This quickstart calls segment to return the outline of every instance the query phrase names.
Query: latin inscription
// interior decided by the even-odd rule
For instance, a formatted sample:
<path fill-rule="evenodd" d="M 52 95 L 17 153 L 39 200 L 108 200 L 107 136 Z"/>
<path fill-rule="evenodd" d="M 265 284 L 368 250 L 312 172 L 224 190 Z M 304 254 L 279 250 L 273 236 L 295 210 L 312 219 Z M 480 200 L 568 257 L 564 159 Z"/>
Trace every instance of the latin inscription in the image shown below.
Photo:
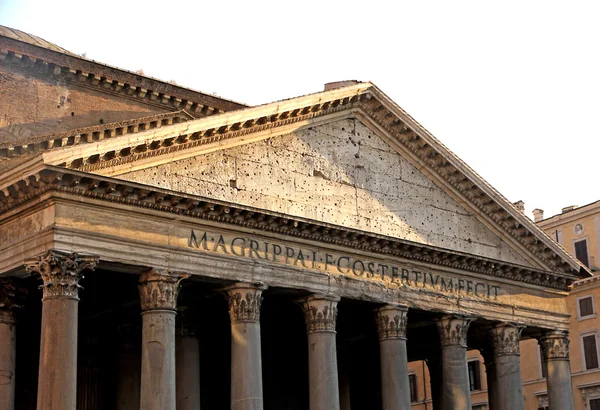
<path fill-rule="evenodd" d="M 431 288 L 442 292 L 468 295 L 496 300 L 499 294 L 500 287 L 492 284 L 465 279 L 455 278 L 416 269 L 360 259 L 353 256 L 337 255 L 308 249 L 304 249 L 243 237 L 226 238 L 222 235 L 207 232 L 197 233 L 192 229 L 188 242 L 189 247 L 201 249 L 205 251 L 283 264 L 296 267 L 327 272 L 333 271 L 340 274 L 377 280 L 388 281 L 416 288 Z"/>

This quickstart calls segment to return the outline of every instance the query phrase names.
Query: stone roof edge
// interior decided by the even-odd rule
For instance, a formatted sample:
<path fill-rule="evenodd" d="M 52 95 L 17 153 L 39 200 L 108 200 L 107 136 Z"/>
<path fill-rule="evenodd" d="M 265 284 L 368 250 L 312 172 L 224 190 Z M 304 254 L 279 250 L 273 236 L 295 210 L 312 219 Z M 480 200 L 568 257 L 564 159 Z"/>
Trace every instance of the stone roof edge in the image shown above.
<path fill-rule="evenodd" d="M 245 104 L 206 93 L 117 67 L 95 61 L 76 55 L 64 53 L 7 37 L 0 36 L 0 63 L 11 63 L 36 68 L 40 75 L 46 75 L 53 78 L 62 74 L 66 75 L 73 81 L 92 86 L 103 92 L 111 91 L 117 93 L 124 93 L 143 99 L 157 100 L 165 105 L 193 111 L 197 108 L 208 107 L 224 112 L 247 107 Z M 108 78 L 104 73 L 108 70 L 117 74 L 114 78 Z M 153 92 L 154 88 L 162 91 Z"/>
<path fill-rule="evenodd" d="M 169 125 L 180 122 L 176 120 L 163 124 L 164 120 L 171 120 L 178 119 L 182 121 L 194 120 L 195 118 L 184 110 L 178 110 L 151 115 L 132 119 L 109 123 L 76 128 L 71 130 L 61 131 L 49 134 L 41 135 L 18 141 L 18 144 L 4 143 L 0 143 L 0 158 L 5 157 L 17 156 L 29 148 L 40 151 L 45 150 L 88 142 L 95 142 L 103 139 L 121 135 L 123 131 L 117 132 L 121 128 L 135 125 L 138 127 L 128 131 L 137 132 L 142 131 L 153 122 L 161 121 L 161 125 Z M 49 146 L 31 147 L 32 144 L 41 144 L 52 140 L 61 140 Z M 81 136 L 89 135 L 91 138 L 94 133 L 101 133 L 102 135 L 95 138 L 81 140 Z M 114 131 L 107 134 L 106 131 Z"/>
<path fill-rule="evenodd" d="M 570 265 L 591 275 L 591 271 L 556 242 L 530 219 L 518 210 L 511 201 L 507 199 L 461 159 L 406 112 L 377 87 L 373 84 L 372 86 L 376 94 L 390 106 L 390 110 L 394 111 L 409 124 L 423 137 L 427 139 L 429 144 L 433 147 L 462 172 L 466 175 L 483 191 L 492 199 L 496 202 L 501 204 L 505 210 L 509 212 L 512 218 L 516 220 L 539 238 L 543 239 L 544 243 L 555 252 L 568 261 Z"/>
<path fill-rule="evenodd" d="M 443 183 L 453 189 L 487 216 L 490 222 L 515 239 L 549 269 L 559 269 L 555 265 L 564 263 L 584 276 L 590 276 L 591 272 L 557 244 L 468 166 L 376 87 L 371 83 L 360 83 L 350 86 L 273 103 L 198 119 L 181 124 L 164 127 L 151 133 L 147 131 L 137 135 L 118 137 L 88 147 L 67 147 L 44 154 L 44 162 L 101 174 L 103 169 L 113 169 L 121 165 L 130 164 L 141 159 L 146 160 L 183 150 L 200 147 L 204 144 L 224 142 L 227 138 L 247 136 L 254 133 L 304 121 L 312 121 L 316 118 L 353 109 L 362 110 L 386 132 L 394 136 L 426 167 L 439 176 Z M 81 155 L 86 152 L 85 157 L 73 157 L 72 152 Z"/>
<path fill-rule="evenodd" d="M 207 220 L 298 237 L 385 255 L 389 255 L 451 268 L 489 275 L 495 277 L 566 291 L 578 277 L 574 274 L 532 268 L 498 260 L 409 241 L 345 227 L 227 202 L 99 175 L 44 164 L 22 180 L 0 190 L 0 215 L 27 203 L 50 191 L 55 191 L 77 196 L 123 204 Z"/>

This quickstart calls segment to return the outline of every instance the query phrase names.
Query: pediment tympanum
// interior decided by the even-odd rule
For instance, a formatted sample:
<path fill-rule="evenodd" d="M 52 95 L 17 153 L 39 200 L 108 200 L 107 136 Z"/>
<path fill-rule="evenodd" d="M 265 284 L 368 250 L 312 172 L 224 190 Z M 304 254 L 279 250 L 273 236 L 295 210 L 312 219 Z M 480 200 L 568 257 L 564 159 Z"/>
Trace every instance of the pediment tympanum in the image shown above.
<path fill-rule="evenodd" d="M 120 175 L 119 178 L 271 211 L 448 249 L 464 252 L 530 267 L 529 261 L 500 238 L 453 198 L 446 193 L 373 131 L 356 118 L 348 118 L 284 135 Z"/>

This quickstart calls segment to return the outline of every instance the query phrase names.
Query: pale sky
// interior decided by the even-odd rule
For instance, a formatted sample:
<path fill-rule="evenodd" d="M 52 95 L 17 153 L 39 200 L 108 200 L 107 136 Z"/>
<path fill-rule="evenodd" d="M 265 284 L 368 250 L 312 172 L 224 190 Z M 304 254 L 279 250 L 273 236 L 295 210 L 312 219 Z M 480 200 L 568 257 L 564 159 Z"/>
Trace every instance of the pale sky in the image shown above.
<path fill-rule="evenodd" d="M 544 208 L 546 218 L 560 212 L 561 207 L 586 204 L 600 199 L 596 186 L 598 174 L 598 114 L 600 110 L 600 3 L 593 1 L 370 1 L 364 2 L 342 1 L 150 1 L 0 0 L 0 24 L 34 34 L 76 53 L 86 53 L 88 58 L 130 70 L 143 69 L 147 75 L 252 105 L 320 91 L 326 82 L 353 79 L 373 82 L 512 202 L 524 199 L 528 215 L 535 208 Z"/>

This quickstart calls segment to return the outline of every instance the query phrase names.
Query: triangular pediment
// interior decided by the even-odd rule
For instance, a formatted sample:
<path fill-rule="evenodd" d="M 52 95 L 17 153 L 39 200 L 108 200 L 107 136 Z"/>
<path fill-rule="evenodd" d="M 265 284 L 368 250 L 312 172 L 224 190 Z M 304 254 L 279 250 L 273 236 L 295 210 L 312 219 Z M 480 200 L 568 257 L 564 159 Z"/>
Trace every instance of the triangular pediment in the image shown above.
<path fill-rule="evenodd" d="M 283 135 L 194 157 L 120 175 L 119 178 L 172 190 L 216 199 L 260 209 L 378 234 L 531 267 L 531 261 L 510 246 L 481 222 L 474 214 L 445 192 L 359 119 L 348 118 Z"/>
<path fill-rule="evenodd" d="M 288 100 L 148 130 L 129 132 L 100 141 L 89 140 L 43 151 L 37 161 L 94 174 L 139 181 L 152 185 L 275 211 L 280 213 L 362 230 L 532 267 L 560 272 L 589 274 L 579 262 L 553 241 L 478 175 L 371 83 L 360 84 Z"/>

